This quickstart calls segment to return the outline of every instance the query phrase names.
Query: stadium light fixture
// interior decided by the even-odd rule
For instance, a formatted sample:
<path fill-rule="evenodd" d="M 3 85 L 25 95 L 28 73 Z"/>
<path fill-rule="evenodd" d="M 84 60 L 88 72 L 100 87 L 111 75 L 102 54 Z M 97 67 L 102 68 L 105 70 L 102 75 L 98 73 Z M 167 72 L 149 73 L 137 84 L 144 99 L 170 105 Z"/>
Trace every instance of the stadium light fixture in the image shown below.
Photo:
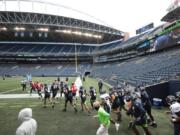
<path fill-rule="evenodd" d="M 97 38 L 101 39 L 103 37 L 99 35 Z"/>
<path fill-rule="evenodd" d="M 73 32 L 70 30 L 63 30 L 63 33 L 71 34 Z"/>
<path fill-rule="evenodd" d="M 93 35 L 94 38 L 101 39 L 103 37 L 100 35 Z"/>
<path fill-rule="evenodd" d="M 25 28 L 23 27 L 15 27 L 14 30 L 17 31 L 25 31 Z"/>
<path fill-rule="evenodd" d="M 43 32 L 48 32 L 50 30 L 47 28 L 39 28 L 36 30 Z"/>
<path fill-rule="evenodd" d="M 93 35 L 90 33 L 84 33 L 84 36 L 88 37 L 92 37 Z"/>
<path fill-rule="evenodd" d="M 55 30 L 55 32 L 62 33 L 64 31 L 60 30 Z"/>
<path fill-rule="evenodd" d="M 74 31 L 76 32 L 73 32 L 73 34 L 78 35 L 82 35 L 82 32 L 78 31 Z"/>
<path fill-rule="evenodd" d="M 100 35 L 96 35 L 96 38 L 101 39 L 103 37 Z"/>
<path fill-rule="evenodd" d="M 0 31 L 7 31 L 7 28 L 6 27 L 2 27 L 1 26 Z"/>
<path fill-rule="evenodd" d="M 68 34 L 72 34 L 72 31 L 70 30 L 55 30 L 55 32 Z"/>
<path fill-rule="evenodd" d="M 103 37 L 100 35 L 96 35 L 98 34 L 94 35 L 91 33 L 86 33 L 88 32 L 84 33 L 80 31 L 76 31 L 66 30 L 55 30 L 55 32 L 68 34 L 72 34 L 82 36 L 88 37 L 92 37 L 97 39 L 101 39 Z"/>

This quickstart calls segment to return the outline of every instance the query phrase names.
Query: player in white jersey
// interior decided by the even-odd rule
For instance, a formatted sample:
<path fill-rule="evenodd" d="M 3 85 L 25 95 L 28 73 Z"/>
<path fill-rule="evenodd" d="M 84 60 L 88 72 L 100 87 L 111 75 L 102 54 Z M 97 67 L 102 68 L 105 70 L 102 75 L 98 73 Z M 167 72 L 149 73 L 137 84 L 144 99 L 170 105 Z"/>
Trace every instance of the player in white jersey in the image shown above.
<path fill-rule="evenodd" d="M 172 124 L 173 122 L 174 128 L 174 135 L 180 135 L 180 92 L 177 92 L 176 95 L 176 97 L 171 95 L 166 98 L 167 103 L 170 105 L 170 111 L 171 117 L 170 117 Z"/>

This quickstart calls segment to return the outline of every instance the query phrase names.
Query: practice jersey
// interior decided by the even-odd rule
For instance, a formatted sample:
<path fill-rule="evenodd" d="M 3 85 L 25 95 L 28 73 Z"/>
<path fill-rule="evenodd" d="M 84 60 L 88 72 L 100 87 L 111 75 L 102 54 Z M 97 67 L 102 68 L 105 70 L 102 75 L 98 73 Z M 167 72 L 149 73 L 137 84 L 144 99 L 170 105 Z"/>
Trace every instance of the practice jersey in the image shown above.
<path fill-rule="evenodd" d="M 68 98 L 72 98 L 73 96 L 72 91 L 67 88 L 64 89 L 65 97 Z"/>
<path fill-rule="evenodd" d="M 99 87 L 102 87 L 103 85 L 102 81 L 99 81 L 98 84 Z"/>
<path fill-rule="evenodd" d="M 144 92 L 141 92 L 141 100 L 143 105 L 146 106 L 148 105 L 151 106 L 151 102 L 149 98 L 149 96 L 146 91 L 142 91 Z"/>
<path fill-rule="evenodd" d="M 76 85 L 74 83 L 71 87 L 72 93 L 76 93 L 77 89 Z"/>
<path fill-rule="evenodd" d="M 36 89 L 40 91 L 42 90 L 43 86 L 43 84 L 41 83 L 37 83 L 36 85 Z"/>
<path fill-rule="evenodd" d="M 105 111 L 101 106 L 98 111 L 98 116 L 100 124 L 106 125 L 108 128 L 110 125 L 110 114 Z"/>
<path fill-rule="evenodd" d="M 55 93 L 59 90 L 58 85 L 59 84 L 53 83 L 51 87 L 51 91 L 54 93 Z"/>
<path fill-rule="evenodd" d="M 170 106 L 171 114 L 172 118 L 175 118 L 180 117 L 180 103 L 176 102 L 174 103 Z"/>
<path fill-rule="evenodd" d="M 106 100 L 103 106 L 105 111 L 110 114 L 111 110 L 111 108 L 110 101 L 108 100 Z"/>
<path fill-rule="evenodd" d="M 94 89 L 90 89 L 90 91 L 89 92 L 91 97 L 96 97 L 96 90 Z"/>
<path fill-rule="evenodd" d="M 117 93 L 119 98 L 120 104 L 121 106 L 125 105 L 124 99 L 125 95 L 125 91 L 122 89 L 118 90 Z"/>
<path fill-rule="evenodd" d="M 79 92 L 79 94 L 81 98 L 86 97 L 86 90 L 84 89 L 80 89 Z"/>
<path fill-rule="evenodd" d="M 120 105 L 120 100 L 118 96 L 113 95 L 111 96 L 112 102 L 112 109 L 118 109 L 116 108 L 120 107 L 121 103 Z"/>
<path fill-rule="evenodd" d="M 60 83 L 60 88 L 62 89 L 64 86 L 64 82 L 62 80 Z"/>
<path fill-rule="evenodd" d="M 45 86 L 44 89 L 44 93 L 46 94 L 50 94 L 50 86 Z"/>
<path fill-rule="evenodd" d="M 128 112 L 130 114 L 131 114 L 136 118 L 141 117 L 141 118 L 145 116 L 146 112 L 143 107 L 141 103 L 137 101 L 133 101 L 132 106 Z"/>
<path fill-rule="evenodd" d="M 36 85 L 35 82 L 31 82 L 30 84 L 32 89 L 36 89 Z"/>

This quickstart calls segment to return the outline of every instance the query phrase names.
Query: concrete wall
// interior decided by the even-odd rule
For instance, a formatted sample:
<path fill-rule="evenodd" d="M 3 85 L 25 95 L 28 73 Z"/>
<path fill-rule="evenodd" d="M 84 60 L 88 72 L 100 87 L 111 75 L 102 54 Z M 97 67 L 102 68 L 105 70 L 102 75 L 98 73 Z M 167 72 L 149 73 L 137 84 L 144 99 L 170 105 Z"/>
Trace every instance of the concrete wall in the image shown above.
<path fill-rule="evenodd" d="M 178 91 L 180 91 L 180 80 L 170 80 L 172 81 L 157 84 L 152 86 L 146 87 L 146 91 L 147 91 L 152 101 L 153 101 L 153 98 L 158 98 L 162 99 L 162 104 L 165 105 L 166 105 L 166 103 L 165 98 L 169 95 L 173 95 Z"/>

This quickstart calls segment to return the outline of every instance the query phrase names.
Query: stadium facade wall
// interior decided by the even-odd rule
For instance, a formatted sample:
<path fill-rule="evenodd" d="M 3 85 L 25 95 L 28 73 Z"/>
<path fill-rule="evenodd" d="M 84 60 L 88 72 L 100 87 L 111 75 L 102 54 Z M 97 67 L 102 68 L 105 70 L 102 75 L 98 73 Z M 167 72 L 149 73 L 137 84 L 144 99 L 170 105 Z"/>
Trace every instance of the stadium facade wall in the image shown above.
<path fill-rule="evenodd" d="M 168 82 L 161 83 L 147 87 L 146 86 L 146 90 L 150 97 L 151 101 L 153 101 L 153 98 L 158 98 L 162 99 L 162 103 L 163 105 L 167 105 L 165 100 L 168 95 L 176 95 L 174 94 L 178 91 L 180 91 L 180 80 L 171 80 Z"/>
<path fill-rule="evenodd" d="M 173 80 L 169 81 L 169 94 L 173 95 L 175 93 L 179 91 L 180 91 L 180 80 Z"/>
<path fill-rule="evenodd" d="M 169 94 L 169 83 L 167 82 L 163 82 L 165 83 L 161 83 L 147 87 L 146 88 L 147 93 L 148 93 L 151 100 L 152 102 L 153 100 L 153 98 L 158 98 L 162 99 L 162 104 L 165 105 L 166 105 L 165 99 Z"/>

